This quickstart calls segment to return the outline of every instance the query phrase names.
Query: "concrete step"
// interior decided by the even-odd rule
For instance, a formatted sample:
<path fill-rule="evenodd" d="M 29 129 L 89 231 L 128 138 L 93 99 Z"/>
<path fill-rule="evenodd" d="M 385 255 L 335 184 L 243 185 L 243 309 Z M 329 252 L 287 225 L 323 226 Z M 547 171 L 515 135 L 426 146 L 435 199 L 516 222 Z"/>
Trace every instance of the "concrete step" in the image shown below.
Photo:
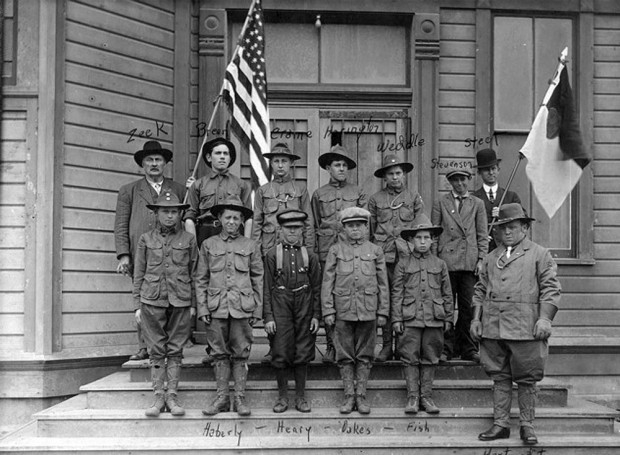
<path fill-rule="evenodd" d="M 150 382 L 132 382 L 126 372 L 119 372 L 84 386 L 79 389 L 87 394 L 89 407 L 95 409 L 121 408 L 126 409 L 144 409 L 152 403 L 152 391 Z M 492 407 L 492 382 L 487 380 L 435 380 L 433 396 L 439 407 Z M 367 397 L 372 407 L 402 407 L 406 399 L 406 388 L 404 380 L 370 380 L 367 389 Z M 308 381 L 306 387 L 307 397 L 314 408 L 332 408 L 339 405 L 343 398 L 342 383 L 336 380 L 330 381 Z M 179 389 L 179 398 L 187 408 L 200 409 L 213 399 L 216 389 L 215 383 L 211 381 L 192 382 L 182 380 Z M 270 409 L 278 396 L 276 380 L 269 381 L 248 381 L 246 388 L 246 396 L 251 406 Z M 567 405 L 568 389 L 565 385 L 546 380 L 539 384 L 539 407 L 560 407 Z M 290 380 L 289 385 L 290 395 L 294 395 L 294 383 Z M 515 385 L 513 403 L 517 403 Z"/>
<path fill-rule="evenodd" d="M 0 452 L 20 453 L 91 454 L 150 454 L 241 453 L 290 453 L 355 454 L 365 453 L 402 455 L 407 454 L 502 455 L 617 455 L 620 450 L 620 438 L 619 434 L 605 435 L 558 435 L 538 430 L 539 444 L 533 447 L 524 447 L 518 436 L 518 430 L 514 428 L 511 438 L 492 442 L 482 442 L 477 440 L 477 432 L 456 435 L 436 434 L 421 435 L 414 432 L 403 434 L 390 434 L 388 430 L 363 434 L 339 430 L 336 434 L 311 430 L 305 433 L 289 433 L 283 432 L 278 435 L 254 435 L 242 433 L 220 434 L 216 432 L 203 432 L 196 436 L 179 438 L 178 436 L 136 437 L 84 435 L 80 437 L 56 437 L 36 436 L 36 423 L 32 424 L 0 441 Z"/>

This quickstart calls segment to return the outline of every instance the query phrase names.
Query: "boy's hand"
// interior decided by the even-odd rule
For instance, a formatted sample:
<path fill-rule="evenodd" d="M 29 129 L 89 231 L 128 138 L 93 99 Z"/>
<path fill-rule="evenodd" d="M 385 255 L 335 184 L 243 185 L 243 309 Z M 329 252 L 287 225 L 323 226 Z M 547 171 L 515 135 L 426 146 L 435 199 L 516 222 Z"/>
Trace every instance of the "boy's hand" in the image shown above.
<path fill-rule="evenodd" d="M 480 341 L 482 334 L 482 325 L 480 320 L 476 319 L 475 319 L 471 321 L 470 330 L 470 336 L 471 334 L 473 340 L 477 342 Z"/>
<path fill-rule="evenodd" d="M 387 318 L 384 316 L 381 315 L 377 317 L 377 326 L 382 327 L 384 327 L 385 326 L 387 322 Z"/>
<path fill-rule="evenodd" d="M 444 321 L 444 332 L 449 332 L 452 328 L 452 322 L 446 321 Z"/>
<path fill-rule="evenodd" d="M 255 324 L 259 319 L 254 317 L 250 317 L 248 321 L 249 324 L 252 328 Z"/>
<path fill-rule="evenodd" d="M 402 334 L 404 330 L 404 327 L 402 322 L 394 322 L 392 325 L 392 330 L 398 334 Z"/>
<path fill-rule="evenodd" d="M 482 259 L 478 259 L 477 264 L 476 262 L 475 270 L 474 272 L 476 276 L 479 276 L 481 274 L 482 270 L 482 263 L 483 263 Z"/>
<path fill-rule="evenodd" d="M 209 325 L 210 325 L 211 321 L 211 315 L 204 315 L 199 318 L 204 324 Z"/>
<path fill-rule="evenodd" d="M 331 314 L 333 315 L 329 315 L 324 318 L 324 322 L 326 326 L 333 326 L 335 323 L 335 315 Z"/>
<path fill-rule="evenodd" d="M 190 309 L 190 315 L 192 319 L 196 316 L 196 308 L 192 307 Z"/>
<path fill-rule="evenodd" d="M 276 331 L 276 325 L 275 321 L 270 321 L 265 324 L 264 329 L 267 334 L 271 336 L 275 335 Z"/>
<path fill-rule="evenodd" d="M 315 334 L 318 332 L 319 328 L 319 323 L 318 319 L 314 318 L 311 319 L 310 330 L 311 334 Z"/>
<path fill-rule="evenodd" d="M 129 255 L 123 255 L 119 260 L 119 262 L 117 266 L 117 273 L 120 273 L 124 275 L 129 275 L 130 269 L 131 260 Z"/>
<path fill-rule="evenodd" d="M 137 324 L 141 324 L 141 309 L 137 309 L 135 312 L 135 319 L 137 323 Z"/>

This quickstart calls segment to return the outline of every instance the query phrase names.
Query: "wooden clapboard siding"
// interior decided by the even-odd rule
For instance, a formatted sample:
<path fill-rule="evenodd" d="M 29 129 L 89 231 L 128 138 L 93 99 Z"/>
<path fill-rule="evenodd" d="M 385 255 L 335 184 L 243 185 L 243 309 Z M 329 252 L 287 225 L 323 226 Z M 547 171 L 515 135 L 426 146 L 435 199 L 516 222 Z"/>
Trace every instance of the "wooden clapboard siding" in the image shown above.
<path fill-rule="evenodd" d="M 465 147 L 465 139 L 475 137 L 475 71 L 476 35 L 475 12 L 462 10 L 442 9 L 441 13 L 438 108 L 438 129 L 439 133 L 438 156 L 441 160 L 462 159 L 471 160 L 472 150 Z M 445 175 L 445 170 L 435 168 L 433 172 Z M 445 186 L 444 179 L 437 180 L 441 189 Z"/>
<path fill-rule="evenodd" d="M 132 344 L 136 341 L 130 278 L 115 273 L 117 263 L 113 232 L 117 194 L 120 187 L 140 177 L 142 171 L 134 162 L 133 155 L 149 139 L 159 140 L 165 146 L 171 147 L 173 131 L 174 95 L 174 2 L 126 0 L 122 1 L 69 0 L 66 7 L 65 46 L 65 97 L 64 124 L 65 158 L 63 171 L 62 338 L 63 348 Z M 163 125 L 163 133 L 156 128 Z M 137 137 L 142 130 L 145 136 Z"/>

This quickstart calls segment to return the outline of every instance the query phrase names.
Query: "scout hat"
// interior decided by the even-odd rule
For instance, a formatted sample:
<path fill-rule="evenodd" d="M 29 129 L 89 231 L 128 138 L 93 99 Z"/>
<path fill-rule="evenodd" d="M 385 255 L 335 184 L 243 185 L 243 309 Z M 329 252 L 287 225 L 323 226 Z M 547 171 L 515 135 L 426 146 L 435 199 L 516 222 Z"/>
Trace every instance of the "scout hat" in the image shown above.
<path fill-rule="evenodd" d="M 170 150 L 162 148 L 160 142 L 153 140 L 152 141 L 148 141 L 144 144 L 143 149 L 138 151 L 134 153 L 134 160 L 138 165 L 138 166 L 142 167 L 142 162 L 145 157 L 152 155 L 161 155 L 167 164 L 172 158 L 173 154 Z"/>
<path fill-rule="evenodd" d="M 362 221 L 368 223 L 371 215 L 369 211 L 365 209 L 358 207 L 349 207 L 344 209 L 340 213 L 340 222 L 343 224 L 354 221 Z"/>
<path fill-rule="evenodd" d="M 501 225 L 517 220 L 522 220 L 528 222 L 534 221 L 535 219 L 527 216 L 521 204 L 517 203 L 512 203 L 508 204 L 503 204 L 500 208 L 497 222 L 492 223 L 493 226 Z"/>
<path fill-rule="evenodd" d="M 217 137 L 205 143 L 202 147 L 202 157 L 205 162 L 208 166 L 211 166 L 211 163 L 207 161 L 207 155 L 212 153 L 213 149 L 217 146 L 223 144 L 227 146 L 229 151 L 230 157 L 229 167 L 235 162 L 236 158 L 236 149 L 233 143 L 223 137 Z"/>
<path fill-rule="evenodd" d="M 211 214 L 216 217 L 219 217 L 220 213 L 227 209 L 238 211 L 242 213 L 245 219 L 251 218 L 253 214 L 252 210 L 244 206 L 238 196 L 231 196 L 226 198 L 223 203 L 214 205 L 211 209 Z"/>
<path fill-rule="evenodd" d="M 473 167 L 480 169 L 490 167 L 499 164 L 502 160 L 497 158 L 496 152 L 492 148 L 487 148 L 477 152 L 476 157 L 477 164 Z"/>
<path fill-rule="evenodd" d="M 189 204 L 185 204 L 181 203 L 177 195 L 173 193 L 167 192 L 162 192 L 158 197 L 157 201 L 153 204 L 147 204 L 146 207 L 151 210 L 155 211 L 160 208 L 177 208 L 183 210 L 189 208 Z"/>
<path fill-rule="evenodd" d="M 375 177 L 383 178 L 388 169 L 394 166 L 400 166 L 403 170 L 404 173 L 408 173 L 412 171 L 414 167 L 412 163 L 400 161 L 396 155 L 385 155 L 383 162 L 383 166 L 374 172 Z"/>
<path fill-rule="evenodd" d="M 264 158 L 271 159 L 277 156 L 283 156 L 287 157 L 293 161 L 300 159 L 300 156 L 293 154 L 285 143 L 278 143 L 272 148 L 272 152 L 263 154 Z"/>
<path fill-rule="evenodd" d="M 443 231 L 443 228 L 440 226 L 432 225 L 428 217 L 424 213 L 420 213 L 413 219 L 412 225 L 409 229 L 405 229 L 401 231 L 401 237 L 406 240 L 415 235 L 417 231 L 425 230 L 430 231 L 431 235 L 436 236 L 440 235 Z"/>
<path fill-rule="evenodd" d="M 281 226 L 294 227 L 294 226 L 303 227 L 304 225 L 304 221 L 309 217 L 305 212 L 292 208 L 283 211 L 276 216 L 278 222 Z"/>
<path fill-rule="evenodd" d="M 341 145 L 336 145 L 331 147 L 330 151 L 325 153 L 320 156 L 318 161 L 321 168 L 325 169 L 329 165 L 334 161 L 343 160 L 347 163 L 348 169 L 352 169 L 356 167 L 356 163 L 350 156 L 349 152 Z"/>
<path fill-rule="evenodd" d="M 453 177 L 458 175 L 462 175 L 468 178 L 472 178 L 472 174 L 469 170 L 465 169 L 453 169 L 446 174 L 446 178 L 449 180 Z"/>

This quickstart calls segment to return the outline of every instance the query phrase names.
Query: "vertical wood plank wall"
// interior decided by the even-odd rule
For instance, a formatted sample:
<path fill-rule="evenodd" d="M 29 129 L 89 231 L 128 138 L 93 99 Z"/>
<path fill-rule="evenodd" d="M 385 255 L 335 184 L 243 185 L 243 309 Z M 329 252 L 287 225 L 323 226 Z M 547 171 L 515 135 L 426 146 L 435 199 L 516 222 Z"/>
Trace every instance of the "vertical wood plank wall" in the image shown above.
<path fill-rule="evenodd" d="M 151 136 L 170 148 L 172 138 L 174 63 L 174 3 L 162 0 L 109 2 L 89 0 L 71 1 L 67 2 L 66 35 L 65 164 L 63 226 L 63 294 L 62 341 L 63 349 L 136 344 L 130 292 L 130 278 L 116 274 L 116 258 L 113 231 L 116 200 L 119 187 L 136 179 L 142 174 L 133 160 L 133 153 L 141 148 L 148 138 L 140 138 L 128 143 L 131 130 L 151 132 Z M 162 125 L 166 134 L 157 130 L 157 122 Z"/>

